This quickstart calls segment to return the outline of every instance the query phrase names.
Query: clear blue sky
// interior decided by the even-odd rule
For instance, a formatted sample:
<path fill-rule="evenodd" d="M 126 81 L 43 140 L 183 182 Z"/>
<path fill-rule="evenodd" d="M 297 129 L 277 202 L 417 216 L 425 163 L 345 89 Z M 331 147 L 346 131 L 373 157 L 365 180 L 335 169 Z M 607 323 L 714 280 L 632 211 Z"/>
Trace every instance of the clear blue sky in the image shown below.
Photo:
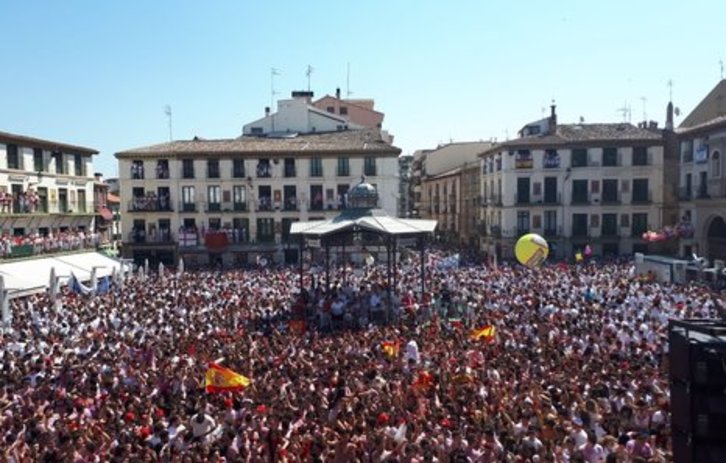
<path fill-rule="evenodd" d="M 648 118 L 663 122 L 668 95 L 667 80 L 673 79 L 674 103 L 687 113 L 719 80 L 719 59 L 726 60 L 725 1 L 702 1 L 422 1 L 198 1 L 48 1 L 0 0 L 1 31 L 0 50 L 0 130 L 93 147 L 101 151 L 94 165 L 108 176 L 116 173 L 115 151 L 166 141 L 168 134 L 164 105 L 173 106 L 174 138 L 239 136 L 243 124 L 261 116 L 270 99 L 270 67 L 282 70 L 275 84 L 282 97 L 306 86 L 305 66 L 313 65 L 312 88 L 318 96 L 346 86 L 346 63 L 350 63 L 350 88 L 354 97 L 374 97 L 377 108 L 387 114 L 383 125 L 395 135 L 395 144 L 408 153 L 445 142 L 512 137 L 524 123 L 539 118 L 554 96 L 561 121 L 614 122 L 623 118 L 616 110 L 629 101 L 634 122 L 642 118 L 644 96 Z"/>

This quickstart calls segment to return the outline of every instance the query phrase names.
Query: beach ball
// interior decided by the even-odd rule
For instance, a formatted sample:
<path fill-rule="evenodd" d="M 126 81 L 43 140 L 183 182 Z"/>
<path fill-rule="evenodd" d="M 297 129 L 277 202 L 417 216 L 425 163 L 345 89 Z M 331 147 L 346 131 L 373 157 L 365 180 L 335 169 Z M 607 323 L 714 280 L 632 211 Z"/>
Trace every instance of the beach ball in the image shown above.
<path fill-rule="evenodd" d="M 530 233 L 524 235 L 519 238 L 515 246 L 515 255 L 517 259 L 521 264 L 531 268 L 538 266 L 544 262 L 548 255 L 549 249 L 547 241 L 539 235 L 534 233 Z"/>

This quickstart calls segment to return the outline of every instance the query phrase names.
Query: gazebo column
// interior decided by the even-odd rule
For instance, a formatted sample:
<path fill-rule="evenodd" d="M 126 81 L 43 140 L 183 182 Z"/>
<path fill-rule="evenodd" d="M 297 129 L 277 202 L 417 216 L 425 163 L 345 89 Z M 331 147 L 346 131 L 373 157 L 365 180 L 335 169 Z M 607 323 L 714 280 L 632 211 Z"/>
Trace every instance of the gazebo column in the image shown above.
<path fill-rule="evenodd" d="M 305 238 L 303 234 L 300 234 L 299 239 L 299 278 L 300 292 L 302 296 L 304 289 L 304 264 L 303 266 L 304 257 L 303 259 Z"/>
<path fill-rule="evenodd" d="M 330 289 L 330 247 L 327 239 L 326 238 L 325 249 L 325 285 L 326 283 L 325 291 L 326 295 Z"/>
<path fill-rule="evenodd" d="M 392 257 L 391 238 L 389 235 L 386 239 L 387 261 L 387 285 L 388 307 L 386 317 L 386 322 L 390 322 L 391 314 L 393 309 L 392 304 Z"/>
<path fill-rule="evenodd" d="M 392 246 L 393 252 L 392 251 L 393 259 L 393 287 L 395 291 L 397 288 L 397 268 L 398 264 L 397 257 L 397 238 L 393 236 L 393 242 Z"/>
<path fill-rule="evenodd" d="M 422 236 L 419 243 L 420 249 L 420 273 L 421 295 L 421 302 L 423 303 L 424 299 L 425 287 L 425 238 Z"/>

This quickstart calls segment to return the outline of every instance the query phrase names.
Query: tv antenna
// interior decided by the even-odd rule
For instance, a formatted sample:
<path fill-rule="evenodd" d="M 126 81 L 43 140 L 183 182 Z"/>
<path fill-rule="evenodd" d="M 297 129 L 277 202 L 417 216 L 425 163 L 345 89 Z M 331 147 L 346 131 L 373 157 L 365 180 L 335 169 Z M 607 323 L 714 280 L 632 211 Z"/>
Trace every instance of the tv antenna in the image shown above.
<path fill-rule="evenodd" d="M 723 80 L 724 76 L 724 63 L 722 58 L 720 61 L 719 59 L 720 71 L 720 79 Z"/>
<path fill-rule="evenodd" d="M 350 97 L 353 93 L 350 88 L 350 64 L 348 61 L 347 65 L 346 80 L 346 98 L 350 98 Z"/>
<path fill-rule="evenodd" d="M 164 108 L 164 112 L 167 117 L 168 121 L 169 139 L 170 143 L 173 139 L 172 124 L 172 110 L 171 106 L 167 104 Z"/>
<path fill-rule="evenodd" d="M 643 110 L 643 122 L 646 122 L 647 120 L 647 114 L 646 110 L 647 98 L 643 96 L 643 97 L 640 98 L 642 102 Z"/>
<path fill-rule="evenodd" d="M 274 81 L 275 76 L 279 76 L 281 71 L 273 66 L 270 70 L 270 108 L 273 112 L 274 102 L 274 98 L 279 93 L 275 90 Z"/>
<path fill-rule="evenodd" d="M 667 81 L 667 85 L 669 90 L 669 101 L 672 102 L 673 84 L 672 78 Z"/>
<path fill-rule="evenodd" d="M 617 112 L 620 112 L 622 115 L 624 124 L 625 123 L 629 123 L 631 120 L 631 108 L 630 106 L 626 101 L 622 107 L 617 109 Z"/>
<path fill-rule="evenodd" d="M 307 82 L 307 90 L 310 91 L 311 89 L 311 76 L 314 71 L 314 68 L 310 65 L 308 65 L 306 70 Z"/>

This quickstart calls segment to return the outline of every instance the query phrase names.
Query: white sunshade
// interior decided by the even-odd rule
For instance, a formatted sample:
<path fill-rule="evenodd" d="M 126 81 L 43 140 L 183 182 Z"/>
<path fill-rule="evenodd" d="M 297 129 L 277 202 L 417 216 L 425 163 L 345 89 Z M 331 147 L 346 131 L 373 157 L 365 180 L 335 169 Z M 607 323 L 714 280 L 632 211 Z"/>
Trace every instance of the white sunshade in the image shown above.
<path fill-rule="evenodd" d="M 389 235 L 429 234 L 434 232 L 437 224 L 436 220 L 412 219 L 404 219 L 387 216 L 363 216 L 352 219 L 344 219 L 336 218 L 328 220 L 304 222 L 293 222 L 291 225 L 290 234 L 298 234 L 314 236 L 322 236 L 341 231 L 349 228 L 358 227 L 362 229 Z"/>
<path fill-rule="evenodd" d="M 48 288 L 51 268 L 55 267 L 56 275 L 68 277 L 72 272 L 80 281 L 90 281 L 93 266 L 98 266 L 96 274 L 99 278 L 111 275 L 114 267 L 120 272 L 121 262 L 96 252 L 84 253 L 65 255 L 5 263 L 0 263 L 0 273 L 4 276 L 6 289 L 22 291 L 23 292 L 35 289 L 43 290 Z M 62 284 L 66 283 L 67 279 L 61 279 Z"/>

